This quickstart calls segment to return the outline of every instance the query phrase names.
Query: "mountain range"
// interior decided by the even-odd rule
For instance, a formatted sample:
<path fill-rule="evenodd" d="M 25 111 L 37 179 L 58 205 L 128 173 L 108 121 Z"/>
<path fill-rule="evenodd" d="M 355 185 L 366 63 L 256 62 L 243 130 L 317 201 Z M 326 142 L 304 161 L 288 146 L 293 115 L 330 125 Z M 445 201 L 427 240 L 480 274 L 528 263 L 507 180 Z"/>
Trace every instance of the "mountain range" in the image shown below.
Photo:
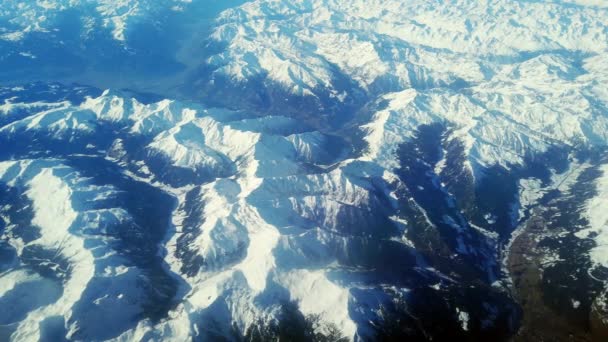
<path fill-rule="evenodd" d="M 608 198 L 608 5 L 602 0 L 521 1 L 283 0 L 226 1 L 212 0 L 56 0 L 4 1 L 0 5 L 0 298 L 0 341 L 194 340 L 259 341 L 538 340 L 601 341 L 608 337 L 608 218 L 604 211 Z"/>

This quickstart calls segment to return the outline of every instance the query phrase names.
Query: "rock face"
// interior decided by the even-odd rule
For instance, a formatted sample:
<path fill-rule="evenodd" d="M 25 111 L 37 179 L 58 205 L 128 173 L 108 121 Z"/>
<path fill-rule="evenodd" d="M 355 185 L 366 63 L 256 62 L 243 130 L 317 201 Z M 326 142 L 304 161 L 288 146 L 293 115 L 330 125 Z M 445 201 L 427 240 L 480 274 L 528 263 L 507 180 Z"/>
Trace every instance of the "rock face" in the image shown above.
<path fill-rule="evenodd" d="M 4 1 L 0 6 L 0 186 L 0 303 L 9 309 L 0 314 L 0 340 L 282 340 L 464 340 L 602 339 L 608 330 L 606 218 L 608 150 L 608 7 L 592 1 L 479 2 L 467 1 L 147 1 Z"/>

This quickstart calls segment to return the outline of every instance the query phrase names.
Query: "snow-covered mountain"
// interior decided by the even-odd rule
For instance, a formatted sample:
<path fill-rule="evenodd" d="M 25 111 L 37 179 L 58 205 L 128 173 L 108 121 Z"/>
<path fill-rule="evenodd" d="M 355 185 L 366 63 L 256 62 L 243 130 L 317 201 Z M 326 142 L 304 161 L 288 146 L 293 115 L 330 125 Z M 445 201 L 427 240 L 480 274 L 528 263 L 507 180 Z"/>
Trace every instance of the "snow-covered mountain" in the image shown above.
<path fill-rule="evenodd" d="M 606 177 L 608 130 L 608 7 L 601 1 L 346 1 L 342 0 L 170 1 L 49 1 L 8 1 L 0 4 L 0 176 L 0 304 L 12 308 L 0 313 L 0 340 L 286 340 L 497 339 L 603 338 L 608 328 L 606 240 Z"/>

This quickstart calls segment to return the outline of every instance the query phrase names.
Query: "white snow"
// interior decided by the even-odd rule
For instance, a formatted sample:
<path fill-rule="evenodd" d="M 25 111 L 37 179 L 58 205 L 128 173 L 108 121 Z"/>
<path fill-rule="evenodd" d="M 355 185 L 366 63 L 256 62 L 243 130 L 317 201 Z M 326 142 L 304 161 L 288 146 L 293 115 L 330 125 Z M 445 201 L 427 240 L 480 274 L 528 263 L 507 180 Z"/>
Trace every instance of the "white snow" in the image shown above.
<path fill-rule="evenodd" d="M 588 201 L 586 207 L 586 216 L 589 221 L 589 228 L 579 231 L 576 235 L 581 238 L 586 238 L 592 233 L 598 234 L 594 239 L 597 245 L 591 250 L 590 254 L 592 261 L 605 267 L 608 267 L 608 210 L 605 209 L 608 208 L 608 164 L 602 167 L 603 176 L 597 181 L 596 185 L 598 194 Z"/>
<path fill-rule="evenodd" d="M 469 329 L 468 325 L 469 323 L 470 316 L 469 315 L 466 311 L 461 311 L 460 307 L 456 309 L 458 316 L 458 318 L 461 323 L 461 326 L 464 331 L 468 331 Z"/>
<path fill-rule="evenodd" d="M 141 288 L 136 285 L 141 277 L 141 272 L 131 266 L 124 266 L 125 260 L 114 252 L 110 244 L 112 238 L 106 238 L 108 226 L 126 222 L 131 218 L 125 210 L 118 208 L 95 209 L 95 207 L 116 195 L 116 188 L 91 184 L 89 179 L 81 177 L 76 171 L 53 159 L 45 160 L 0 162 L 0 179 L 10 185 L 23 184 L 27 187 L 25 194 L 32 202 L 33 219 L 32 224 L 40 233 L 41 237 L 26 244 L 9 234 L 3 237 L 21 253 L 25 247 L 39 246 L 46 250 L 55 251 L 55 256 L 67 261 L 69 270 L 62 269 L 59 264 L 53 268 L 67 275 L 62 281 L 63 292 L 59 291 L 59 298 L 51 303 L 43 302 L 27 313 L 26 317 L 15 325 L 16 330 L 11 338 L 18 340 L 39 340 L 41 331 L 39 324 L 44 318 L 57 316 L 66 317 L 68 337 L 84 327 L 90 328 L 100 316 L 89 316 L 76 304 L 81 301 L 98 303 L 100 310 L 95 314 L 103 316 L 110 327 L 118 326 L 140 315 L 142 303 L 132 301 L 141 293 Z M 31 271 L 24 275 L 18 272 L 11 272 L 2 276 L 0 291 L 6 286 L 10 287 L 35 281 L 34 288 L 41 291 L 54 291 L 59 285 L 52 280 L 38 277 Z M 96 287 L 103 283 L 105 277 L 113 280 L 101 289 Z M 119 306 L 121 311 L 112 311 Z"/>
<path fill-rule="evenodd" d="M 523 179 L 519 181 L 519 198 L 520 206 L 518 212 L 518 220 L 524 217 L 526 209 L 528 210 L 537 204 L 539 199 L 541 199 L 544 194 L 544 190 L 542 186 L 542 181 L 533 177 L 528 179 Z"/>
<path fill-rule="evenodd" d="M 474 171 L 480 166 L 522 164 L 526 155 L 544 152 L 552 143 L 604 145 L 608 142 L 607 92 L 608 74 L 608 6 L 597 0 L 530 1 L 318 0 L 255 0 L 220 14 L 210 37 L 227 48 L 204 60 L 199 53 L 187 57 L 187 73 L 205 64 L 215 67 L 211 79 L 221 75 L 236 83 L 260 77 L 268 85 L 279 85 L 295 95 L 318 97 L 326 95 L 340 103 L 349 99 L 340 80 L 351 79 L 370 101 L 352 118 L 368 147 L 361 155 L 325 164 L 326 136 L 319 131 L 308 132 L 295 119 L 219 109 L 168 99 L 147 105 L 111 89 L 77 106 L 66 102 L 52 104 L 5 101 L 0 107 L 3 117 L 24 108 L 33 114 L 0 129 L 1 134 L 11 134 L 18 130 L 49 132 L 57 139 L 94 132 L 101 124 L 111 123 L 134 135 L 150 135 L 151 141 L 144 152 L 161 155 L 177 167 L 208 170 L 218 177 L 203 185 L 196 200 L 205 218 L 195 225 L 201 232 L 189 246 L 209 263 L 209 269 L 184 279 L 191 288 L 169 318 L 155 326 L 143 321 L 118 339 L 139 341 L 153 331 L 173 340 L 186 340 L 200 315 L 218 301 L 224 301 L 237 327 L 244 330 L 258 318 L 273 315 L 255 301 L 258 295 L 296 300 L 305 314 L 318 314 L 339 327 L 349 338 L 354 338 L 357 327 L 348 310 L 350 288 L 330 276 L 336 261 L 332 253 L 345 242 L 337 235 L 345 213 L 353 212 L 365 218 L 358 210 L 373 204 L 376 183 L 398 184 L 396 149 L 412 137 L 421 124 L 442 123 L 450 125 L 449 138 L 464 142 L 467 167 Z M 84 247 L 85 229 L 104 229 L 101 222 L 128 220 L 130 215 L 118 207 L 105 210 L 75 209 L 75 197 L 97 202 L 117 191 L 112 188 L 97 188 L 55 160 L 41 166 L 33 161 L 0 163 L 0 174 L 10 186 L 21 180 L 29 186 L 27 194 L 34 204 L 34 223 L 43 234 L 35 243 L 61 250 L 62 255 L 76 262 L 76 275 L 66 282 L 64 294 L 58 302 L 33 311 L 19 326 L 16 337 L 38 340 L 38 321 L 47 315 L 72 315 L 71 309 L 91 279 L 122 278 L 110 295 L 87 299 L 102 305 L 132 298 L 138 270 L 125 266 L 98 237 L 100 258 Z M 53 30 L 53 18 L 64 11 L 93 3 L 86 18 L 85 36 L 103 26 L 121 46 L 128 47 L 131 29 L 147 16 L 171 10 L 188 13 L 189 1 L 120 0 L 23 2 L 9 0 L 0 5 L 0 18 L 9 18 L 14 28 L 0 30 L 0 39 L 15 45 L 31 33 Z M 590 228 L 580 233 L 581 237 L 598 232 L 592 258 L 597 264 L 608 265 L 608 180 L 604 176 L 598 183 L 599 194 L 586 205 Z M 168 264 L 178 275 L 183 262 L 175 254 L 180 225 L 188 214 L 183 207 L 186 193 L 199 183 L 176 189 L 157 182 L 152 184 L 176 196 L 179 202 L 173 218 L 177 232 L 166 242 Z M 534 206 L 542 194 L 540 180 L 526 179 L 520 182 L 521 212 Z M 105 312 L 116 321 L 136 315 L 137 307 L 125 304 L 122 313 Z M 13 285 L 30 279 L 16 271 L 0 277 Z M 197 47 L 206 39 L 195 32 L 179 39 Z M 463 330 L 469 330 L 469 313 L 456 309 Z M 116 139 L 112 148 L 119 158 L 125 155 L 124 140 Z M 396 215 L 389 218 L 405 232 L 409 223 Z M 447 166 L 445 158 L 432 167 L 439 173 Z M 133 165 L 152 175 L 144 160 Z M 554 176 L 554 182 L 567 186 L 571 180 Z M 467 253 L 469 247 L 459 238 L 459 252 Z M 177 59 L 186 55 L 187 46 L 180 46 Z M 401 243 L 412 245 L 405 237 L 395 237 Z M 33 162 L 40 170 L 26 173 Z M 72 226 L 80 218 L 90 224 Z M 23 241 L 11 241 L 22 250 Z M 9 287 L 0 282 L 0 293 Z M 452 220 L 455 231 L 463 229 Z M 496 219 L 488 213 L 488 224 Z M 325 172 L 311 171 L 311 165 Z M 24 50 L 23 57 L 34 57 Z"/>
<path fill-rule="evenodd" d="M 343 333 L 347 336 L 354 336 L 356 330 L 356 326 L 349 315 L 348 303 L 349 299 L 349 289 L 341 287 L 330 281 L 322 271 L 302 270 L 295 270 L 283 275 L 279 278 L 280 283 L 284 285 L 290 292 L 294 299 L 298 301 L 300 308 L 304 314 L 318 314 L 323 321 L 332 323 L 341 328 Z"/>
<path fill-rule="evenodd" d="M 72 306 L 79 300 L 83 290 L 92 277 L 95 269 L 92 255 L 84 247 L 84 241 L 81 237 L 73 235 L 69 230 L 78 215 L 72 207 L 71 202 L 72 191 L 64 181 L 55 175 L 53 168 L 44 168 L 27 183 L 29 189 L 26 193 L 33 203 L 34 215 L 32 222 L 40 229 L 41 237 L 31 243 L 55 250 L 73 264 L 73 274 L 64 285 L 63 294 L 57 302 L 29 313 L 27 318 L 20 323 L 12 338 L 19 339 L 38 339 L 40 331 L 38 324 L 45 317 L 57 315 L 68 315 Z"/>

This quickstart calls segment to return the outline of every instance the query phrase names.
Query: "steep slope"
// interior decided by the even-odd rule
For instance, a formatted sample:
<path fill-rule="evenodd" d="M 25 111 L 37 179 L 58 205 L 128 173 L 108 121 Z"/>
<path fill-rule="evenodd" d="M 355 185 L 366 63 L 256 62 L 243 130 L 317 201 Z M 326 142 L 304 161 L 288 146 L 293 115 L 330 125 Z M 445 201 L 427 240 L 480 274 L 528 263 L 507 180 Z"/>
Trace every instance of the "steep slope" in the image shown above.
<path fill-rule="evenodd" d="M 277 87 L 288 93 L 318 100 L 326 111 L 332 102 L 346 105 L 353 101 L 365 101 L 365 94 L 375 96 L 388 92 L 413 88 L 420 91 L 435 88 L 461 89 L 470 87 L 507 86 L 514 82 L 524 83 L 518 70 L 524 68 L 532 73 L 532 63 L 559 75 L 575 77 L 581 66 L 593 56 L 606 54 L 606 10 L 595 7 L 574 7 L 561 3 L 500 1 L 489 3 L 466 1 L 449 2 L 397 1 L 354 2 L 350 1 L 301 1 L 297 2 L 275 1 L 254 1 L 223 13 L 211 38 L 227 48 L 207 60 L 213 68 L 213 80 L 224 77 L 238 83 L 261 83 L 267 86 L 265 102 L 280 107 L 285 106 Z M 552 60 L 561 56 L 572 60 L 561 65 L 571 69 L 561 72 Z"/>
<path fill-rule="evenodd" d="M 409 188 L 392 172 L 362 158 L 343 159 L 351 153 L 337 137 L 311 132 L 296 121 L 288 118 L 259 118 L 246 113 L 212 109 L 165 100 L 147 105 L 109 92 L 72 102 L 60 102 L 41 110 L 34 104 L 13 104 L 2 114 L 8 118 L 19 115 L 0 130 L 3 146 L 15 146 L 4 151 L 4 158 L 19 159 L 48 154 L 79 172 L 121 189 L 128 185 L 94 169 L 115 168 L 133 182 L 144 181 L 172 195 L 178 203 L 172 219 L 175 230 L 166 241 L 167 261 L 173 272 L 182 276 L 184 297 L 160 324 L 168 335 L 177 339 L 194 333 L 179 327 L 187 322 L 203 337 L 233 334 L 230 322 L 243 334 L 259 324 L 269 324 L 284 315 L 285 303 L 293 301 L 304 315 L 315 316 L 347 336 L 371 336 L 382 327 L 377 311 L 397 299 L 414 301 L 412 305 L 419 311 L 416 292 L 437 302 L 437 310 L 449 310 L 438 320 L 457 320 L 458 312 L 450 310 L 448 302 L 456 300 L 460 309 L 478 317 L 488 317 L 487 309 L 496 312 L 495 324 L 507 327 L 510 316 L 501 312 L 514 310 L 505 295 L 489 286 L 498 270 L 490 240 L 467 227 L 460 227 L 445 215 L 454 215 L 454 221 L 462 218 L 446 206 L 429 213 L 419 206 L 429 200 L 423 196 L 405 202 Z M 442 216 L 451 224 L 437 228 L 430 220 L 427 229 L 447 229 L 444 248 L 452 249 L 460 256 L 421 254 L 416 246 L 427 242 L 424 236 L 415 242 L 409 241 L 406 233 L 411 233 L 407 217 Z M 459 297 L 472 295 L 465 284 L 454 277 L 485 282 L 474 293 L 496 303 L 484 308 Z M 122 333 L 123 338 L 132 338 L 138 334 L 159 334 L 152 319 Z M 495 331 L 492 325 L 483 328 L 471 320 L 466 329 Z M 81 332 L 85 338 L 107 338 L 97 331 Z M 21 147 L 15 143 L 23 138 L 39 143 Z M 8 91 L 6 99 L 15 99 L 21 89 Z M 316 300 L 319 293 L 328 293 L 328 299 L 321 303 Z M 127 209 L 136 204 L 117 201 Z M 426 327 L 412 333 L 427 335 Z M 43 175 L 45 171 L 37 171 L 31 177 Z M 313 152 L 321 150 L 326 152 L 317 157 Z M 100 196 L 113 203 L 113 196 Z"/>
<path fill-rule="evenodd" d="M 285 316 L 285 303 L 293 301 L 300 312 L 311 319 L 315 316 L 347 336 L 369 337 L 384 333 L 440 337 L 442 333 L 496 337 L 513 328 L 518 316 L 514 304 L 509 301 L 500 262 L 500 250 L 514 228 L 512 206 L 517 204 L 517 185 L 486 204 L 493 183 L 529 175 L 545 181 L 543 170 L 560 161 L 557 153 L 534 168 L 512 166 L 510 177 L 501 166 L 486 168 L 480 181 L 473 176 L 465 149 L 466 143 L 497 148 L 499 143 L 460 138 L 458 131 L 443 121 L 422 125 L 411 124 L 412 135 L 391 139 L 393 154 L 372 149 L 378 136 L 391 137 L 383 127 L 408 129 L 407 123 L 387 124 L 377 129 L 377 119 L 367 125 L 369 149 L 353 159 L 345 141 L 313 131 L 290 118 L 256 116 L 165 100 L 147 105 L 120 94 L 79 87 L 71 91 L 57 86 L 48 86 L 43 104 L 35 96 L 32 103 L 16 102 L 21 93 L 31 93 L 32 86 L 5 90 L 4 127 L 0 128 L 5 158 L 29 159 L 41 155 L 52 155 L 60 169 L 69 164 L 68 176 L 80 173 L 109 186 L 127 191 L 138 182 L 146 182 L 173 196 L 177 202 L 165 244 L 167 265 L 182 279 L 179 288 L 166 275 L 155 285 L 172 291 L 167 306 L 140 323 L 125 318 L 121 339 L 144 335 L 179 339 L 192 334 L 207 338 L 219 335 L 245 334 Z M 24 179 L 8 171 L 5 182 L 18 195 L 27 197 L 36 192 L 36 180 L 45 178 L 48 187 L 57 182 L 57 193 L 65 197 L 53 204 L 66 203 L 71 196 L 59 178 L 52 178 L 50 169 L 37 168 Z M 68 221 L 69 206 L 57 208 L 34 204 L 33 217 L 23 223 L 43 227 L 52 215 Z M 108 190 L 94 198 L 112 203 L 128 217 L 137 205 Z M 392 331 L 392 319 L 404 320 L 403 304 L 417 317 L 425 317 L 414 330 Z M 111 336 L 83 328 L 67 335 L 104 339 Z M 422 304 L 430 301 L 441 316 L 431 317 Z M 118 250 L 135 241 L 129 236 L 119 236 Z M 444 332 L 433 331 L 431 326 L 438 323 L 449 324 Z M 36 334 L 18 327 L 13 337 Z M 93 286 L 90 279 L 79 286 L 85 294 Z M 393 118 L 409 118 L 389 108 L 385 110 Z M 66 305 L 64 310 L 83 310 L 74 303 Z M 329 293 L 326 301 L 317 302 L 318 293 Z M 470 297 L 487 298 L 480 307 Z M 20 146 L 16 141 L 30 139 L 34 144 Z M 107 176 L 101 167 L 124 176 Z M 65 329 L 70 332 L 70 324 L 87 325 L 66 320 Z M 140 252 L 154 254 L 154 244 Z M 121 302 L 113 302 L 105 312 L 109 313 Z M 85 229 L 66 221 L 71 230 Z M 94 219 L 93 227 L 109 225 Z M 70 101 L 50 102 L 52 96 Z M 23 262 L 23 254 L 17 253 L 14 259 Z M 17 219 L 9 215 L 6 225 Z M 5 169 L 17 168 L 10 161 Z M 182 328 L 185 323 L 197 332 Z M 153 201 L 148 208 L 161 205 Z M 159 324 L 165 333 L 158 335 Z"/>
<path fill-rule="evenodd" d="M 10 309 L 2 315 L 3 336 L 18 340 L 39 339 L 52 339 L 59 335 L 70 339 L 113 338 L 143 319 L 157 320 L 172 304 L 178 284 L 158 256 L 158 244 L 163 238 L 170 208 L 163 213 L 158 211 L 166 204 L 171 204 L 170 199 L 145 186 L 128 180 L 114 181 L 119 187 L 103 182 L 102 178 L 110 175 L 97 176 L 92 172 L 81 172 L 56 160 L 39 159 L 2 163 L 3 205 L 2 216 L 6 226 L 3 230 L 3 249 L 13 255 L 13 268 L 2 273 L 3 300 Z M 137 206 L 147 205 L 127 194 L 123 191 L 139 191 L 159 214 L 137 212 Z M 45 290 L 41 297 L 21 295 Z M 77 164 L 91 162 L 85 158 L 71 161 Z M 107 322 L 108 326 L 99 326 L 99 320 Z"/>

